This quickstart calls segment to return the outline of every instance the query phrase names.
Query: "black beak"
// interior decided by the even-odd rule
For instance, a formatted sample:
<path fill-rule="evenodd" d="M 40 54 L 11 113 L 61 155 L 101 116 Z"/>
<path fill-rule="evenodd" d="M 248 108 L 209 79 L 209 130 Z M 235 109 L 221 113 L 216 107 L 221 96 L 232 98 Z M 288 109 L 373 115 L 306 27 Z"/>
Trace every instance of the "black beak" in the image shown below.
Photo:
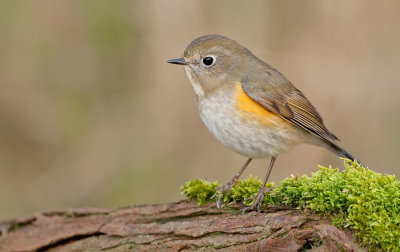
<path fill-rule="evenodd" d="M 167 61 L 168 63 L 182 65 L 186 65 L 188 64 L 185 60 L 184 58 L 178 58 L 176 59 L 171 59 Z"/>

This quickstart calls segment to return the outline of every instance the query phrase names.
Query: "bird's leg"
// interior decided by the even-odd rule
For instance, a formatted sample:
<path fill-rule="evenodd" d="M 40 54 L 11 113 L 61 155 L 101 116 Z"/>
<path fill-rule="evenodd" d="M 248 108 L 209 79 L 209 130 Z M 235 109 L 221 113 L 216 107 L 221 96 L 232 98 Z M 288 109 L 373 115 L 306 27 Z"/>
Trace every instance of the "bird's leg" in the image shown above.
<path fill-rule="evenodd" d="M 245 211 L 252 210 L 256 208 L 257 208 L 257 211 L 260 211 L 260 209 L 264 196 L 265 191 L 266 193 L 266 189 L 265 187 L 269 177 L 272 170 L 272 168 L 276 159 L 276 157 L 272 157 L 264 180 L 263 183 L 263 184 L 258 193 L 255 197 L 255 199 L 254 203 L 250 206 L 243 209 L 241 210 Z"/>
<path fill-rule="evenodd" d="M 231 181 L 224 185 L 216 189 L 220 190 L 219 191 L 219 194 L 217 203 L 217 207 L 220 208 L 222 207 L 221 201 L 223 192 L 226 191 L 226 193 L 228 193 L 230 189 L 238 178 L 239 178 L 245 169 L 249 164 L 251 162 L 252 158 L 249 158 L 242 167 L 237 174 L 233 177 Z"/>

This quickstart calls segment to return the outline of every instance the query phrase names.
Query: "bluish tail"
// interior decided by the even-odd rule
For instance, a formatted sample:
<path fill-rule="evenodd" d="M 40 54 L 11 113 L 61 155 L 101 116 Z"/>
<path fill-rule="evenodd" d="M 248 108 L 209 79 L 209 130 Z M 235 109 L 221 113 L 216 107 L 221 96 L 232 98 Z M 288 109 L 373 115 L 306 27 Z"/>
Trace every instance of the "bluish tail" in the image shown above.
<path fill-rule="evenodd" d="M 341 157 L 347 158 L 353 161 L 355 161 L 361 165 L 361 166 L 366 167 L 359 159 L 357 159 L 352 155 L 344 149 L 336 144 L 330 143 L 330 147 L 331 146 L 333 150 L 336 154 L 337 155 Z"/>

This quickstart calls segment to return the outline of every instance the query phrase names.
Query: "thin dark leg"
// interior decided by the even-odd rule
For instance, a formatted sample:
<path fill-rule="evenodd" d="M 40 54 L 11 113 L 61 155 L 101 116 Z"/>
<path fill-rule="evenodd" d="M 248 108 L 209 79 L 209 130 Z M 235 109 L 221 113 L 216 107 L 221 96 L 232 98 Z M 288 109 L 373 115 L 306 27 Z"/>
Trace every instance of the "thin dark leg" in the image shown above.
<path fill-rule="evenodd" d="M 272 170 L 272 168 L 276 159 L 276 157 L 272 157 L 264 180 L 263 183 L 263 184 L 255 198 L 256 199 L 252 205 L 241 210 L 244 210 L 242 211 L 252 210 L 257 207 L 257 211 L 260 211 L 260 208 L 264 197 L 265 189 L 266 191 L 265 187 L 269 177 Z"/>
<path fill-rule="evenodd" d="M 237 174 L 233 177 L 231 181 L 226 184 L 225 185 L 218 188 L 220 191 L 219 190 L 219 195 L 217 203 L 217 207 L 220 208 L 222 207 L 221 201 L 223 192 L 226 191 L 226 193 L 228 193 L 230 189 L 235 182 L 241 175 L 245 169 L 249 164 L 251 162 L 252 158 L 249 158 L 242 167 Z"/>

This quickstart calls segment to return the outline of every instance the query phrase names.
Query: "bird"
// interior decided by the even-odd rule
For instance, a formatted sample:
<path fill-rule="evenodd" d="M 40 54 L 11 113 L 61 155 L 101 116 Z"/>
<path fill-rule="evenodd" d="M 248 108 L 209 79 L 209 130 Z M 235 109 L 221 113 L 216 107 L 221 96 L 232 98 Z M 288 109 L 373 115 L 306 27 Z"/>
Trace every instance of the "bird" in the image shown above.
<path fill-rule="evenodd" d="M 356 159 L 338 144 L 339 139 L 327 129 L 320 114 L 302 92 L 298 89 L 282 74 L 277 70 L 257 57 L 245 47 L 234 40 L 221 35 L 205 35 L 195 39 L 185 48 L 183 57 L 171 59 L 166 62 L 183 66 L 196 95 L 198 108 L 201 119 L 210 132 L 224 145 L 247 158 L 246 162 L 228 183 L 220 187 L 217 203 L 218 208 L 223 207 L 221 202 L 223 193 L 228 193 L 245 169 L 253 159 L 271 159 L 261 188 L 255 197 L 252 205 L 243 209 L 244 211 L 257 209 L 259 212 L 265 194 L 268 190 L 265 187 L 278 155 L 288 151 L 298 144 L 305 143 L 324 147 L 338 156 L 352 160 Z"/>

